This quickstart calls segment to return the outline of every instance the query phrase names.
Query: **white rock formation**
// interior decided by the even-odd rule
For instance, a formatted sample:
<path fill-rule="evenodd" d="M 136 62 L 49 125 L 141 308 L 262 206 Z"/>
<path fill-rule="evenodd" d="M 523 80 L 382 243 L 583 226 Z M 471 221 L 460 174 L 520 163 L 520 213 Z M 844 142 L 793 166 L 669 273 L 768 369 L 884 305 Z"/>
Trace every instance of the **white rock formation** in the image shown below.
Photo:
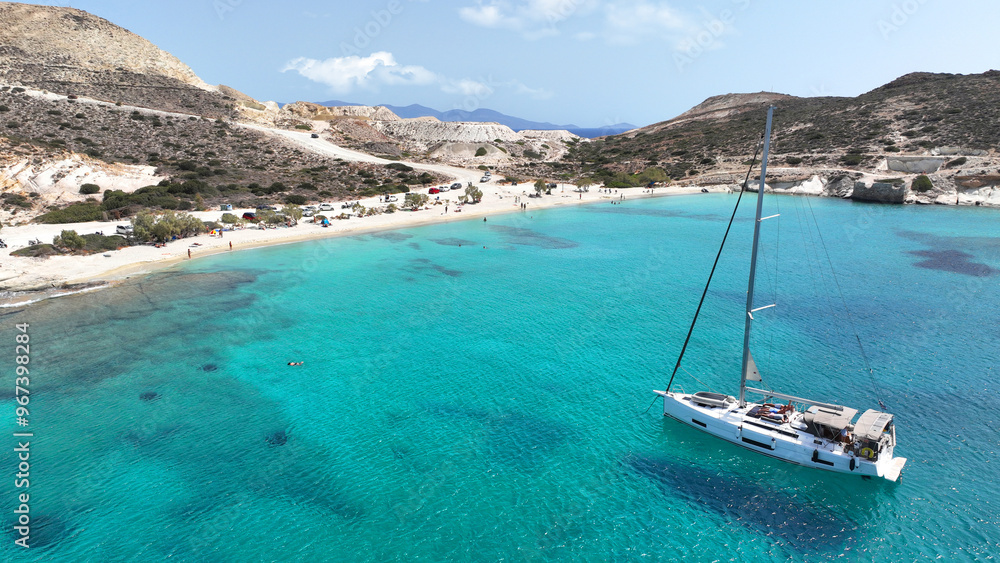
<path fill-rule="evenodd" d="M 81 202 L 88 197 L 99 197 L 79 194 L 81 184 L 90 183 L 100 186 L 102 190 L 112 189 L 130 192 L 142 187 L 156 184 L 166 177 L 155 175 L 155 167 L 147 166 L 106 163 L 77 154 L 73 154 L 59 160 L 49 160 L 37 163 L 32 159 L 17 159 L 0 167 L 0 187 L 5 192 L 25 194 L 33 192 L 38 193 L 45 204 Z"/>
<path fill-rule="evenodd" d="M 508 127 L 497 123 L 424 121 L 407 119 L 399 121 L 374 121 L 373 126 L 379 131 L 389 136 L 421 143 L 446 142 L 480 143 L 491 142 L 495 140 L 514 142 L 522 140 L 521 136 Z"/>

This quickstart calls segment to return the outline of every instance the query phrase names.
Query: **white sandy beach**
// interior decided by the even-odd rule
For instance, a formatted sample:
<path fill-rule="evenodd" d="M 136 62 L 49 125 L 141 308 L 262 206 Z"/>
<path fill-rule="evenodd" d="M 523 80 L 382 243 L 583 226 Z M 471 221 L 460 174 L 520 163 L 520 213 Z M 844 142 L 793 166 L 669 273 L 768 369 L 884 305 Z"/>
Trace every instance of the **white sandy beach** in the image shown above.
<path fill-rule="evenodd" d="M 484 193 L 481 203 L 458 207 L 459 191 L 431 195 L 431 204 L 424 209 L 343 220 L 332 220 L 330 227 L 323 227 L 305 218 L 295 226 L 265 229 L 250 227 L 224 232 L 222 237 L 204 235 L 173 241 L 160 248 L 149 245 L 128 247 L 121 250 L 83 256 L 53 256 L 46 258 L 27 258 L 11 256 L 10 252 L 26 246 L 33 239 L 49 242 L 64 229 L 73 229 L 81 235 L 100 231 L 107 235 L 113 234 L 116 226 L 129 221 L 64 224 L 34 224 L 4 228 L 1 235 L 9 247 L 0 252 L 0 289 L 10 292 L 1 302 L 10 305 L 35 299 L 19 292 L 59 288 L 69 285 L 119 281 L 188 259 L 189 250 L 193 259 L 221 252 L 237 251 L 257 247 L 371 231 L 386 230 L 440 222 L 478 219 L 495 214 L 521 212 L 530 214 L 534 210 L 586 203 L 610 202 L 622 196 L 626 199 L 683 193 L 697 193 L 701 188 L 657 188 L 651 195 L 642 188 L 619 190 L 617 194 L 602 193 L 596 189 L 581 193 L 573 191 L 575 186 L 563 183 L 541 198 L 525 197 L 535 189 L 529 184 L 514 186 L 475 182 Z M 479 178 L 481 171 L 435 167 L 439 171 L 445 168 L 464 183 Z M 217 220 L 224 211 L 207 211 L 191 213 L 204 220 Z M 366 207 L 379 206 L 379 197 L 359 200 Z M 335 210 L 324 214 L 336 217 L 341 211 L 339 203 L 334 203 Z M 239 217 L 246 209 L 235 210 L 231 211 Z M 528 205 L 522 212 L 518 198 Z M 437 197 L 443 204 L 434 205 Z"/>

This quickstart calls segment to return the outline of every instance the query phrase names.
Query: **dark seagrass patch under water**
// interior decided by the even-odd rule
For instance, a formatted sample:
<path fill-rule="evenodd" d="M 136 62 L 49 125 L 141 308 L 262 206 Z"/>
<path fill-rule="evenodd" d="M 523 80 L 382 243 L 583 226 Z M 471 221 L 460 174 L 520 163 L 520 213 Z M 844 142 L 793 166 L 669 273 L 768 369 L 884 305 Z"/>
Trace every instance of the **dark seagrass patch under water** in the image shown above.
<path fill-rule="evenodd" d="M 785 493 L 773 490 L 764 484 L 752 481 L 743 476 L 702 469 L 693 463 L 683 464 L 669 458 L 635 455 L 628 455 L 624 463 L 637 473 L 657 483 L 666 493 L 675 494 L 694 504 L 710 511 L 730 522 L 742 524 L 770 538 L 774 538 L 800 552 L 841 553 L 849 548 L 853 550 L 858 542 L 856 524 L 828 509 L 815 508 Z"/>
<path fill-rule="evenodd" d="M 580 245 L 577 242 L 559 237 L 552 237 L 531 229 L 501 225 L 491 225 L 490 229 L 505 236 L 505 242 L 509 244 L 527 246 L 533 246 L 546 249 L 563 249 L 574 248 Z"/>

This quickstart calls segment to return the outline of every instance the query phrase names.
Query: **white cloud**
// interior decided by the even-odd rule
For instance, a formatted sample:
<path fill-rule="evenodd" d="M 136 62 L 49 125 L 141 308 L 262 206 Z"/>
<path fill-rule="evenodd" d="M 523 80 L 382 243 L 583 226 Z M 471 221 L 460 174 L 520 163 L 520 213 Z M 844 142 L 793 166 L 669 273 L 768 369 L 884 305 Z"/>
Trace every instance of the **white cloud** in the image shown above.
<path fill-rule="evenodd" d="M 531 88 L 515 80 L 513 84 L 516 93 L 529 96 L 534 99 L 539 100 L 550 99 L 555 95 L 552 91 L 542 88 Z"/>
<path fill-rule="evenodd" d="M 676 50 L 685 50 L 694 42 L 704 43 L 704 34 L 706 30 L 713 35 L 711 49 L 721 46 L 720 36 L 731 31 L 728 24 L 721 30 L 719 19 L 701 8 L 701 17 L 679 7 L 679 0 L 478 0 L 477 5 L 459 8 L 459 17 L 472 24 L 483 27 L 513 31 L 530 40 L 557 35 L 572 22 L 571 36 L 582 42 L 600 38 L 611 44 L 630 45 L 646 41 L 661 41 L 669 43 Z M 731 8 L 719 13 L 732 13 L 737 10 Z"/>
<path fill-rule="evenodd" d="M 599 4 L 599 0 L 520 0 L 516 1 L 504 0 L 481 0 L 476 6 L 459 8 L 459 16 L 467 22 L 483 27 L 512 30 L 521 33 L 527 40 L 560 34 L 556 25 L 574 16 L 586 14 Z"/>
<path fill-rule="evenodd" d="M 696 27 L 687 17 L 677 10 L 662 2 L 658 3 L 640 1 L 636 2 L 610 2 L 605 7 L 605 22 L 608 28 L 607 40 L 619 43 L 635 43 L 648 37 L 668 37 L 692 32 Z"/>
<path fill-rule="evenodd" d="M 323 60 L 301 57 L 289 61 L 280 71 L 285 72 L 292 70 L 310 80 L 329 86 L 334 93 L 345 94 L 358 89 L 378 90 L 381 86 L 435 86 L 445 93 L 482 100 L 491 96 L 499 89 L 505 89 L 519 95 L 525 95 L 535 99 L 549 99 L 553 94 L 547 90 L 539 88 L 531 88 L 516 80 L 497 82 L 490 78 L 486 80 L 475 80 L 467 78 L 456 79 L 439 74 L 419 65 L 405 65 L 398 63 L 391 52 L 375 52 L 368 56 L 351 56 L 331 58 Z"/>
<path fill-rule="evenodd" d="M 500 5 L 494 4 L 492 5 L 481 5 L 474 7 L 464 7 L 459 10 L 459 14 L 461 18 L 469 22 L 483 27 L 496 28 L 507 27 L 516 28 L 520 26 L 521 22 L 502 13 L 505 8 Z"/>
<path fill-rule="evenodd" d="M 494 89 L 482 82 L 469 79 L 460 79 L 458 80 L 448 80 L 441 85 L 441 90 L 446 93 L 467 96 L 486 97 L 493 94 Z"/>
<path fill-rule="evenodd" d="M 376 52 L 366 57 L 350 56 L 320 60 L 302 57 L 289 61 L 281 71 L 294 70 L 307 79 L 330 86 L 333 91 L 339 93 L 348 93 L 356 88 L 375 89 L 382 85 L 427 85 L 439 81 L 439 77 L 434 73 L 421 66 L 413 65 L 400 65 L 390 52 Z"/>

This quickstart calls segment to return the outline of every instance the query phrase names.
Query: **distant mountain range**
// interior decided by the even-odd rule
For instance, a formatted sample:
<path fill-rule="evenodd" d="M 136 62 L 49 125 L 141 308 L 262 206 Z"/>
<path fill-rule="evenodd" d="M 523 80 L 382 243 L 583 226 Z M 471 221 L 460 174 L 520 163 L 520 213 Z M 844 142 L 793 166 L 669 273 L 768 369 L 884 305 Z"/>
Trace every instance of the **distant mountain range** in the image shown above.
<path fill-rule="evenodd" d="M 608 135 L 613 135 L 638 128 L 630 123 L 620 123 L 599 128 L 583 128 L 572 124 L 566 125 L 561 125 L 545 122 L 537 122 L 507 115 L 487 108 L 480 108 L 470 112 L 462 110 L 451 110 L 443 112 L 417 104 L 413 104 L 406 106 L 397 106 L 385 104 L 378 104 L 389 109 L 401 118 L 411 118 L 431 116 L 446 122 L 457 122 L 461 121 L 476 122 L 496 122 L 507 126 L 516 131 L 525 130 L 567 130 L 582 137 L 591 138 Z M 366 105 L 336 100 L 329 100 L 315 103 L 325 106 L 343 106 Z"/>

